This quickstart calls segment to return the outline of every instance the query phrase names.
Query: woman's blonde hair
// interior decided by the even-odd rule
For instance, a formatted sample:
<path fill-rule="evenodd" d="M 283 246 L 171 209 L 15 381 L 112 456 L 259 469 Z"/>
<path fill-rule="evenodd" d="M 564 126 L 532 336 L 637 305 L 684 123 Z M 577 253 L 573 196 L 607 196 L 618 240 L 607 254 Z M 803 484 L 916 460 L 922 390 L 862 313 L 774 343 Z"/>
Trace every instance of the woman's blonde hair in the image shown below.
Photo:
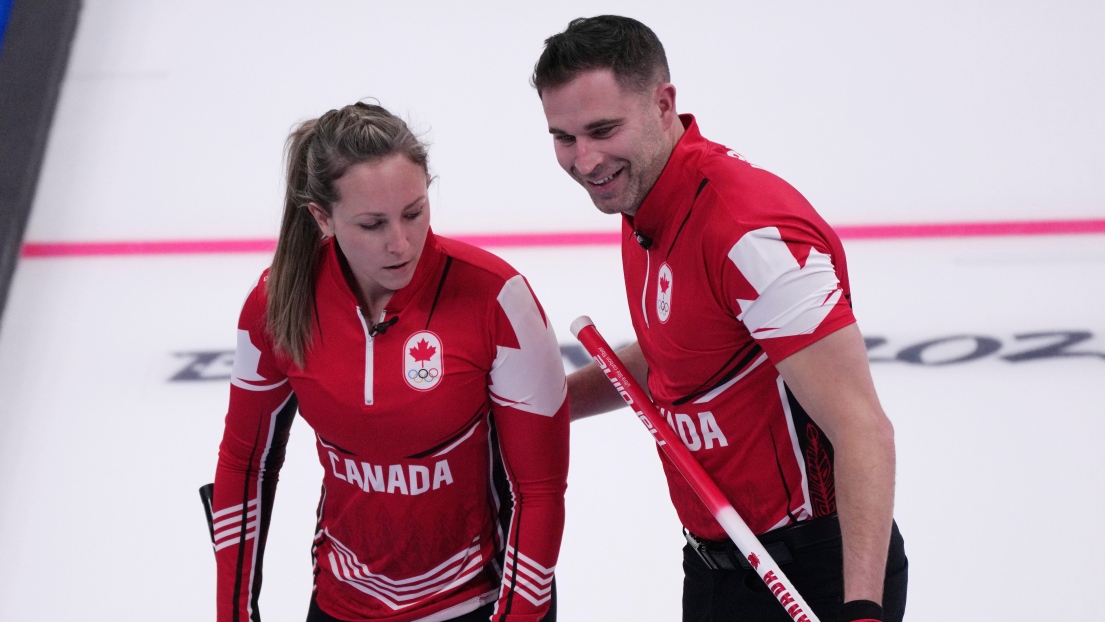
<path fill-rule="evenodd" d="M 315 305 L 315 284 L 322 232 L 309 211 L 308 204 L 316 203 L 329 215 L 339 198 L 335 182 L 353 165 L 401 154 L 428 172 L 427 148 L 411 131 L 405 122 L 381 106 L 359 102 L 327 113 L 318 118 L 303 122 L 289 136 L 286 146 L 287 172 L 284 208 L 277 246 L 267 281 L 267 326 L 276 352 L 290 357 L 298 367 L 302 367 L 312 340 L 312 316 L 317 320 Z"/>

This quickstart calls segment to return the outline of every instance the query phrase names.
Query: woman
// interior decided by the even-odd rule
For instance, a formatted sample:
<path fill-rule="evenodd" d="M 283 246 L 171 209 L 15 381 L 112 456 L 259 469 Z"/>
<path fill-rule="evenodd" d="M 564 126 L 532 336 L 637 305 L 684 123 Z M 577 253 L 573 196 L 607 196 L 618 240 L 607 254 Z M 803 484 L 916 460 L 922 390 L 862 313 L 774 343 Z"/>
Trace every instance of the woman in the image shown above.
<path fill-rule="evenodd" d="M 526 281 L 502 260 L 475 247 L 435 236 L 429 228 L 427 151 L 401 120 L 379 106 L 357 103 L 304 123 L 289 137 L 287 188 L 282 226 L 274 261 L 249 294 L 240 317 L 230 402 L 211 504 L 218 573 L 218 620 L 255 620 L 265 536 L 287 437 L 296 409 L 313 429 L 324 476 L 313 553 L 315 581 L 308 622 L 339 620 L 433 621 L 456 620 L 536 621 L 556 619 L 552 579 L 562 534 L 568 455 L 568 418 L 564 375 L 555 336 Z"/>

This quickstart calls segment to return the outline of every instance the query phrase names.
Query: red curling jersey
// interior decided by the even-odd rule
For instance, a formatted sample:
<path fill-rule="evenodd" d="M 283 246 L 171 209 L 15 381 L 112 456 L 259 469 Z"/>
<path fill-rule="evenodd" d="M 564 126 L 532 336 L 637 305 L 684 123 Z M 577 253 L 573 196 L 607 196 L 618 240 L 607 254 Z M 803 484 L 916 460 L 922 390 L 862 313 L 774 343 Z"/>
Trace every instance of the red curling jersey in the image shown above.
<path fill-rule="evenodd" d="M 246 299 L 239 321 L 229 408 L 219 456 L 212 504 L 219 621 L 257 620 L 265 536 L 284 450 L 296 408 L 315 433 L 318 455 L 325 472 L 312 551 L 317 603 L 325 613 L 342 620 L 423 621 L 449 620 L 496 600 L 494 621 L 538 622 L 548 609 L 563 528 L 569 432 L 565 379 L 556 336 L 525 279 L 499 258 L 474 247 L 429 234 L 411 283 L 393 295 L 381 317 L 366 318 L 342 273 L 337 243 L 323 243 L 316 287 L 317 320 L 303 369 L 275 352 L 266 328 L 266 272 Z M 509 490 L 501 499 L 492 480 L 495 467 L 504 471 Z M 372 331 L 380 323 L 390 323 L 385 332 Z"/>
<path fill-rule="evenodd" d="M 624 275 L 633 325 L 649 368 L 648 387 L 658 408 L 756 534 L 835 511 L 832 446 L 790 393 L 773 364 L 854 321 L 844 253 L 838 237 L 794 188 L 775 176 L 746 162 L 737 152 L 703 138 L 692 115 L 682 115 L 685 131 L 661 174 L 634 217 L 624 219 L 622 248 Z M 719 541 L 728 537 L 670 461 L 660 452 L 672 499 L 684 527 L 698 536 Z"/>

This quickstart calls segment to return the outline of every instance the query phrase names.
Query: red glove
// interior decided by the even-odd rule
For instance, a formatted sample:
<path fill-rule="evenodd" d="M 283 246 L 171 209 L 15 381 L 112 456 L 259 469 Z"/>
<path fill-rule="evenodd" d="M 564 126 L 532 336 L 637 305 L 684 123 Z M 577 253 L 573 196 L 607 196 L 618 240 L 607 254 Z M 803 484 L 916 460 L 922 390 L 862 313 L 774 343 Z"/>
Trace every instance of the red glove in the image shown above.
<path fill-rule="evenodd" d="M 881 606 L 874 602 L 866 600 L 856 600 L 844 603 L 838 612 L 834 622 L 882 622 L 883 618 L 883 611 Z"/>

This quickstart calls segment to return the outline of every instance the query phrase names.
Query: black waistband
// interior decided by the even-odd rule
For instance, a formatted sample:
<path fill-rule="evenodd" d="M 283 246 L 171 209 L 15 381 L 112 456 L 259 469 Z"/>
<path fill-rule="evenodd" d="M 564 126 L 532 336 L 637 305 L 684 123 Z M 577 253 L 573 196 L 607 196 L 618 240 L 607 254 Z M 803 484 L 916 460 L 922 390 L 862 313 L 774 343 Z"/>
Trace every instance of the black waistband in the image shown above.
<path fill-rule="evenodd" d="M 764 543 L 773 542 L 782 542 L 795 549 L 800 549 L 818 545 L 840 539 L 841 535 L 838 517 L 835 513 L 828 516 L 807 520 L 763 534 L 757 537 Z"/>
<path fill-rule="evenodd" d="M 775 561 L 781 565 L 792 561 L 797 553 L 803 549 L 839 540 L 841 538 L 838 517 L 834 515 L 804 521 L 760 535 L 758 538 Z M 734 570 L 738 568 L 748 570 L 752 568 L 744 554 L 730 540 L 718 541 L 701 539 L 684 530 L 688 542 L 707 566 L 712 569 Z"/>

